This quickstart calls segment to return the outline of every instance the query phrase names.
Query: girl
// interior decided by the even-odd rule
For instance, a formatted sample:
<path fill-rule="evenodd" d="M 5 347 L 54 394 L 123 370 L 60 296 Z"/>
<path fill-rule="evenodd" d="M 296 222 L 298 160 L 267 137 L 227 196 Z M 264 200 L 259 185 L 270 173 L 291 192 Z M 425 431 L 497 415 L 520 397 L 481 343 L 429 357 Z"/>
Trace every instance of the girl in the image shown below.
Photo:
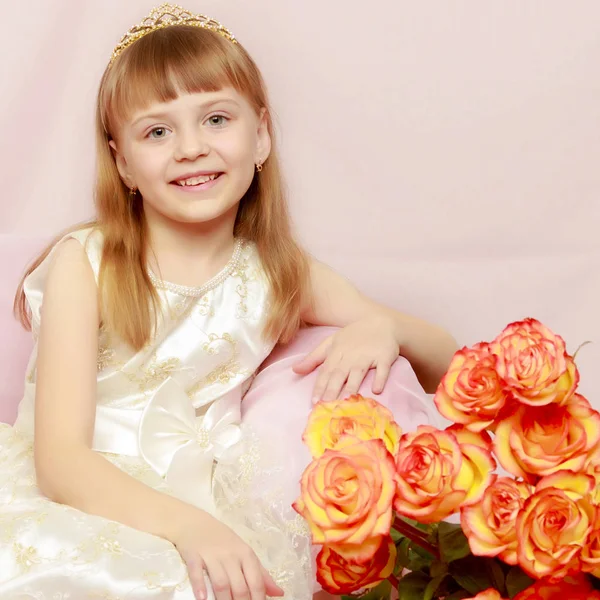
<path fill-rule="evenodd" d="M 62 598 L 259 599 L 274 595 L 301 600 L 313 595 L 309 539 L 300 519 L 290 520 L 278 502 L 278 475 L 285 468 L 269 445 L 240 421 L 240 404 L 251 377 L 277 342 L 290 340 L 302 322 L 344 326 L 296 368 L 305 374 L 323 363 L 314 396 L 330 398 L 355 391 L 370 367 L 377 368 L 376 391 L 381 389 L 400 350 L 414 365 L 425 387 L 432 391 L 456 347 L 451 337 L 439 329 L 372 303 L 324 266 L 309 260 L 291 236 L 277 158 L 272 144 L 272 124 L 263 81 L 255 64 L 229 31 L 213 20 L 164 4 L 125 35 L 111 57 L 99 89 L 96 125 L 97 149 L 96 220 L 62 235 L 30 268 L 17 294 L 16 306 L 25 324 L 30 324 L 37 342 L 27 373 L 25 394 L 15 426 L 0 428 L 0 598 Z"/>

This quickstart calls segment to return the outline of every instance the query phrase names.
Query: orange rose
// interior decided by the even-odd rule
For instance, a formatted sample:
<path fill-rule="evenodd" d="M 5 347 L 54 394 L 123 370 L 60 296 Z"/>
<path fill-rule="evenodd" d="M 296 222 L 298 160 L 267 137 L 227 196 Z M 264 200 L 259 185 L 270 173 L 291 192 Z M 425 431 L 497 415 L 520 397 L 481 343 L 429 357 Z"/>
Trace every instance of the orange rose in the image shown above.
<path fill-rule="evenodd" d="M 326 449 L 338 449 L 340 440 L 345 436 L 350 436 L 360 440 L 381 439 L 391 453 L 395 455 L 402 431 L 395 421 L 391 412 L 385 407 L 371 398 L 365 398 L 359 395 L 355 395 L 346 399 L 326 402 L 322 401 L 317 403 L 310 414 L 303 438 L 314 458 L 321 456 Z"/>
<path fill-rule="evenodd" d="M 594 489 L 591 495 L 593 503 L 597 506 L 600 506 L 600 465 L 598 461 L 600 457 L 600 448 L 595 452 L 594 452 L 590 460 L 590 463 L 586 471 L 587 474 L 592 476 L 595 480 L 595 484 Z"/>
<path fill-rule="evenodd" d="M 581 554 L 582 566 L 583 571 L 590 573 L 596 577 L 600 577 L 600 509 L 596 507 L 595 517 L 591 534 L 586 545 L 583 549 Z M 597 495 L 598 491 L 596 480 L 594 491 Z M 594 497 L 594 492 L 592 495 L 592 501 Z"/>
<path fill-rule="evenodd" d="M 461 526 L 468 539 L 471 550 L 475 555 L 492 557 L 497 556 L 506 563 L 510 565 L 517 565 L 517 539 L 515 527 L 517 516 L 525 501 L 532 494 L 532 488 L 524 482 L 518 482 L 508 477 L 500 477 L 486 489 L 480 502 L 462 509 L 461 514 Z"/>
<path fill-rule="evenodd" d="M 453 434 L 460 445 L 473 445 L 478 446 L 487 452 L 491 452 L 492 448 L 492 439 L 488 432 L 484 431 L 479 432 L 475 432 L 459 424 L 454 424 L 448 427 L 444 430 Z"/>
<path fill-rule="evenodd" d="M 336 595 L 347 595 L 362 589 L 373 587 L 385 579 L 392 573 L 396 560 L 397 553 L 395 545 L 391 538 L 387 537 L 382 539 L 371 560 L 361 563 L 348 560 L 334 551 L 330 547 L 324 546 L 317 556 L 317 580 L 326 592 Z"/>
<path fill-rule="evenodd" d="M 561 470 L 581 471 L 587 467 L 600 442 L 600 414 L 594 410 L 583 396 L 576 394 L 562 405 L 553 404 L 539 407 L 521 405 L 513 415 L 502 421 L 496 427 L 494 446 L 496 456 L 503 467 L 513 475 L 523 478 L 534 484 L 538 476 L 545 476 Z"/>
<path fill-rule="evenodd" d="M 534 578 L 547 578 L 551 582 L 556 582 L 565 576 L 581 570 L 581 550 L 587 543 L 595 519 L 595 508 L 591 501 L 590 494 L 595 482 L 593 477 L 568 471 L 560 471 L 542 479 L 537 485 L 533 494 L 525 502 L 523 508 L 517 516 L 516 531 L 519 542 L 517 552 L 519 564 L 524 571 Z"/>
<path fill-rule="evenodd" d="M 480 500 L 486 488 L 495 477 L 493 473 L 496 466 L 490 451 L 489 438 L 457 426 L 441 431 L 431 426 L 421 425 L 416 431 L 407 433 L 402 436 L 396 461 L 397 467 L 397 493 L 394 502 L 394 507 L 399 514 L 415 519 L 422 523 L 430 523 L 440 521 L 458 510 L 459 506 L 472 504 Z"/>
<path fill-rule="evenodd" d="M 575 391 L 579 380 L 579 374 L 573 359 L 567 354 L 564 340 L 535 319 L 526 319 L 522 321 L 510 324 L 491 344 L 492 352 L 498 356 L 497 371 L 513 397 L 522 403 L 537 406 L 566 402 Z"/>
<path fill-rule="evenodd" d="M 505 405 L 507 395 L 503 387 L 503 383 L 496 370 L 496 357 L 492 353 L 488 344 L 482 343 L 470 348 L 464 348 L 456 353 L 434 396 L 434 401 L 440 413 L 448 419 L 456 423 L 462 424 L 472 431 L 480 431 L 490 426 L 498 416 Z"/>
<path fill-rule="evenodd" d="M 364 561 L 372 557 L 377 547 L 368 543 L 370 538 L 389 535 L 392 519 L 392 505 L 395 489 L 395 461 L 381 440 L 371 440 L 347 446 L 342 451 L 328 450 L 305 469 L 301 481 L 301 496 L 294 504 L 294 509 L 306 519 L 312 531 L 313 543 L 329 545 L 339 553 L 343 547 L 343 554 L 347 560 Z"/>
<path fill-rule="evenodd" d="M 474 597 L 465 600 L 504 600 L 500 594 L 497 590 L 493 588 L 488 589 L 479 593 Z"/>
<path fill-rule="evenodd" d="M 551 582 L 546 579 L 541 579 L 515 596 L 514 600 L 600 600 L 600 592 L 594 590 L 588 578 L 582 574 L 572 577 L 568 577 L 556 583 Z"/>

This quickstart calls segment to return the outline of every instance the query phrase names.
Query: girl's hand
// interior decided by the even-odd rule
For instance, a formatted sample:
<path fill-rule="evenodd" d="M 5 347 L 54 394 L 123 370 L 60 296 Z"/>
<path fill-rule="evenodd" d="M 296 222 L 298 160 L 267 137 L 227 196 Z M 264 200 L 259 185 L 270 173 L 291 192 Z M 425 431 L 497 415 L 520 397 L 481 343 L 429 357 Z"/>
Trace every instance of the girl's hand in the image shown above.
<path fill-rule="evenodd" d="M 228 527 L 207 513 L 201 512 L 173 535 L 171 541 L 175 545 L 187 566 L 189 576 L 196 600 L 205 600 L 209 597 L 205 579 L 205 570 L 217 600 L 265 600 L 266 596 L 283 596 L 283 591 L 278 587 L 259 561 L 253 550 Z"/>
<path fill-rule="evenodd" d="M 296 373 L 306 375 L 321 365 L 313 394 L 313 402 L 343 398 L 357 393 L 369 369 L 376 368 L 376 375 L 372 389 L 375 394 L 381 393 L 388 378 L 391 367 L 398 357 L 400 347 L 395 335 L 392 322 L 385 314 L 364 318 L 341 329 L 325 340 L 314 350 L 292 367 Z"/>

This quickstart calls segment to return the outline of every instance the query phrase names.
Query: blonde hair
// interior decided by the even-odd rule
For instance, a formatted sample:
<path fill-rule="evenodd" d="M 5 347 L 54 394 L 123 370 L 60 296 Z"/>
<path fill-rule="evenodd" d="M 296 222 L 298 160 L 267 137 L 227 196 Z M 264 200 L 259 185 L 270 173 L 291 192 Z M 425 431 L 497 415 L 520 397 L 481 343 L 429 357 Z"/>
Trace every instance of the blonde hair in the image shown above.
<path fill-rule="evenodd" d="M 175 99 L 180 92 L 216 91 L 230 85 L 246 97 L 257 113 L 265 107 L 269 134 L 275 136 L 264 81 L 255 63 L 240 44 L 234 44 L 210 30 L 187 26 L 171 26 L 148 34 L 127 48 L 103 74 L 98 94 L 96 113 L 96 136 L 97 156 L 95 189 L 96 219 L 68 230 L 73 231 L 91 226 L 100 228 L 104 238 L 99 280 L 102 321 L 134 349 L 143 348 L 152 334 L 154 310 L 159 299 L 146 271 L 147 234 L 142 202 L 139 194 L 133 202 L 129 199 L 129 191 L 119 175 L 109 142 L 117 137 L 119 126 L 137 109 L 143 109 L 153 102 L 165 102 Z M 264 331 L 266 338 L 288 342 L 302 324 L 300 312 L 308 292 L 309 268 L 308 258 L 293 238 L 277 153 L 273 146 L 269 157 L 241 200 L 234 228 L 234 235 L 254 242 L 270 284 L 270 310 Z M 23 289 L 25 278 L 42 263 L 61 235 L 29 267 L 18 288 L 14 303 L 15 314 L 26 328 L 31 328 L 31 319 Z"/>

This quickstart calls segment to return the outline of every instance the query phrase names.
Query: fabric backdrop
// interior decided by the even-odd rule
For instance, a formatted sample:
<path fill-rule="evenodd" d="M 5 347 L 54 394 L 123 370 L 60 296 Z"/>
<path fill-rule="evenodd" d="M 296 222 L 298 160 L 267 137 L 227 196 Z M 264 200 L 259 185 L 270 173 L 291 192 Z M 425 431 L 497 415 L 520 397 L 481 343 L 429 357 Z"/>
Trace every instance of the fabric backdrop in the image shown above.
<path fill-rule="evenodd" d="M 583 390 L 600 409 L 600 396 L 592 384 L 600 356 L 600 236 L 600 167 L 600 4 L 595 0 L 507 0 L 502 2 L 373 0 L 369 3 L 344 0 L 188 0 L 185 6 L 223 21 L 249 50 L 265 74 L 275 111 L 293 215 L 302 241 L 316 256 L 338 269 L 375 298 L 448 327 L 463 344 L 491 338 L 509 321 L 533 315 L 563 335 L 572 351 L 585 340 L 594 341 L 578 354 Z M 0 99 L 2 199 L 0 203 L 0 235 L 46 236 L 92 214 L 93 112 L 98 82 L 112 50 L 124 31 L 143 17 L 153 5 L 147 0 L 24 0 L 3 5 L 5 26 L 0 41 Z"/>

